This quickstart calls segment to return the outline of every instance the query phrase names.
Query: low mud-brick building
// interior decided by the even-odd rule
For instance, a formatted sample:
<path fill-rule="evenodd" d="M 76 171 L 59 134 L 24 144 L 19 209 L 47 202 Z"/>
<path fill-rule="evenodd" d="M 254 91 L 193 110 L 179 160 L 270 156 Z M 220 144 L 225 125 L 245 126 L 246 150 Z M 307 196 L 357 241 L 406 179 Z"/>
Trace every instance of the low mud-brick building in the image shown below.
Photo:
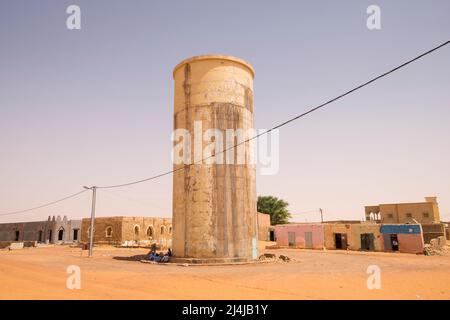
<path fill-rule="evenodd" d="M 172 219 L 168 218 L 150 217 L 132 217 L 118 216 L 116 217 L 99 217 L 95 218 L 94 231 L 94 244 L 125 245 L 133 245 L 148 246 L 155 243 L 162 247 L 171 247 L 171 241 L 173 232 Z M 89 234 L 91 219 L 87 218 L 82 220 L 82 231 L 81 240 L 84 244 L 89 242 Z"/>
<path fill-rule="evenodd" d="M 275 226 L 276 237 L 278 246 L 283 247 L 313 249 L 345 250 L 366 251 L 379 251 L 411 253 L 422 253 L 424 248 L 422 229 L 420 224 L 395 224 L 383 225 L 371 222 L 356 222 L 335 223 L 317 223 L 287 224 Z"/>
<path fill-rule="evenodd" d="M 419 224 L 388 224 L 380 226 L 380 231 L 383 236 L 384 251 L 397 251 L 407 253 L 423 253 L 424 245 L 422 226 Z"/>
<path fill-rule="evenodd" d="M 5 242 L 14 242 L 35 241 L 39 243 L 62 243 L 77 242 L 80 240 L 81 232 L 81 220 L 68 220 L 65 215 L 62 219 L 61 216 L 53 217 L 49 216 L 47 221 L 19 222 L 11 223 L 6 223 L 0 224 L 0 241 Z"/>

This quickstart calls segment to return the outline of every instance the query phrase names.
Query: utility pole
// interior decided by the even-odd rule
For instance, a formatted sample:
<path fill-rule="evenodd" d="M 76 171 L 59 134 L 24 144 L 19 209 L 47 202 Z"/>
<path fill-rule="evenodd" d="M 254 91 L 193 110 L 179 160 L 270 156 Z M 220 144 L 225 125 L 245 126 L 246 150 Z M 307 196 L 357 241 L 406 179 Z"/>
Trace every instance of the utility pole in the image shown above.
<path fill-rule="evenodd" d="M 84 186 L 85 189 L 91 189 L 92 191 L 92 199 L 91 218 L 90 230 L 89 235 L 90 235 L 89 240 L 89 257 L 92 257 L 93 253 L 93 249 L 94 229 L 95 214 L 96 196 L 96 186 L 90 187 L 88 187 Z"/>
<path fill-rule="evenodd" d="M 319 208 L 320 213 L 321 217 L 321 223 L 323 223 L 323 212 L 322 208 Z"/>

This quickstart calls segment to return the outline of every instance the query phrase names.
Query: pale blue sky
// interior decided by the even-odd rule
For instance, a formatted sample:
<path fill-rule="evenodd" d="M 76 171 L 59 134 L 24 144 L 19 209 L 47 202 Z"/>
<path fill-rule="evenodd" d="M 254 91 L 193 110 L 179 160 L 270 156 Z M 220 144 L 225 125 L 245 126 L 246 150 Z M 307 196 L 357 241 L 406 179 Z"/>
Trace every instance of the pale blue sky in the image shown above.
<path fill-rule="evenodd" d="M 172 69 L 178 62 L 193 55 L 215 53 L 234 55 L 250 62 L 256 70 L 254 86 L 256 128 L 267 128 L 281 122 L 445 41 L 450 39 L 450 1 L 93 1 L 0 1 L 0 213 L 31 207 L 76 192 L 83 185 L 108 185 L 140 179 L 172 168 L 170 159 L 173 103 Z M 362 219 L 365 205 L 381 203 L 422 201 L 424 196 L 437 195 L 443 218 L 450 219 L 450 45 L 416 63 L 352 95 L 282 129 L 280 133 L 280 172 L 275 176 L 257 176 L 258 194 L 271 194 L 287 200 L 293 213 L 323 207 L 326 219 Z M 171 216 L 172 178 L 168 176 L 155 181 L 98 194 L 98 215 L 140 215 Z M 90 209 L 90 194 L 86 194 L 52 207 L 25 214 L 1 217 L 0 221 L 37 220 L 52 214 L 66 214 L 73 218 L 88 217 Z M 381 6 L 382 30 L 370 32 L 366 27 L 366 9 L 371 3 Z M 66 6 L 78 4 L 82 11 L 82 29 L 77 31 L 66 29 Z M 307 220 L 318 219 L 317 215 L 308 215 Z"/>

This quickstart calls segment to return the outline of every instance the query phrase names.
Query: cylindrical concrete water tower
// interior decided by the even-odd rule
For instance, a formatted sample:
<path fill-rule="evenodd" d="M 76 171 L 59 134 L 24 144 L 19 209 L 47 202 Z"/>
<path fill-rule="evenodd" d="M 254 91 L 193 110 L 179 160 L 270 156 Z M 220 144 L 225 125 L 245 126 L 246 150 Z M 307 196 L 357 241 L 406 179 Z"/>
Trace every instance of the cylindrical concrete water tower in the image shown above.
<path fill-rule="evenodd" d="M 233 134 L 242 129 L 241 133 L 253 128 L 253 84 L 254 70 L 251 65 L 240 59 L 228 56 L 216 55 L 203 55 L 184 60 L 175 67 L 173 74 L 175 84 L 174 97 L 174 129 L 187 129 L 190 135 L 191 165 L 184 168 L 184 164 L 174 164 L 173 187 L 173 253 L 175 260 L 202 263 L 250 261 L 257 258 L 256 190 L 255 185 L 256 165 L 250 161 L 249 143 L 241 144 L 239 151 L 245 150 L 245 162 L 238 161 L 237 148 L 233 153 L 234 160 L 224 154 L 221 163 L 217 154 L 215 163 L 208 163 L 211 159 L 199 162 L 205 155 L 203 151 L 207 145 L 216 145 L 214 152 L 218 153 L 227 147 L 227 130 Z M 217 148 L 218 136 L 210 139 L 207 133 L 209 129 L 217 129 L 223 134 L 223 148 Z M 204 137 L 198 137 L 199 127 Z M 234 138 L 232 145 L 240 141 Z"/>

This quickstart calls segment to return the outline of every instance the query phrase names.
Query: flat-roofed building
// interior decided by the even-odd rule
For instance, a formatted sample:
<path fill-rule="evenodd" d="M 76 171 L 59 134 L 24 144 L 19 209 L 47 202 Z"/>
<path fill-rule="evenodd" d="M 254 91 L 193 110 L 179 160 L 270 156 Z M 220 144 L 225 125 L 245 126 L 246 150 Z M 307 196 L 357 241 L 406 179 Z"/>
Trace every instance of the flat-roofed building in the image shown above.
<path fill-rule="evenodd" d="M 171 218 L 149 217 L 132 217 L 118 216 L 116 217 L 99 217 L 95 218 L 94 231 L 94 244 L 119 245 L 133 245 L 148 246 L 154 243 L 162 247 L 171 247 L 173 230 Z M 81 241 L 88 244 L 89 240 L 91 218 L 86 218 L 82 220 L 82 228 Z"/>
<path fill-rule="evenodd" d="M 366 206 L 365 211 L 366 221 L 375 221 L 385 223 L 413 223 L 418 222 L 423 224 L 440 223 L 440 218 L 438 205 L 436 197 L 425 197 L 425 202 L 407 203 L 381 204 L 374 206 Z"/>
<path fill-rule="evenodd" d="M 68 220 L 65 215 L 62 219 L 61 216 L 53 217 L 48 216 L 47 221 L 19 222 L 7 223 L 0 224 L 0 241 L 7 242 L 14 242 L 35 241 L 41 243 L 66 243 L 79 242 L 81 235 L 81 220 Z"/>

